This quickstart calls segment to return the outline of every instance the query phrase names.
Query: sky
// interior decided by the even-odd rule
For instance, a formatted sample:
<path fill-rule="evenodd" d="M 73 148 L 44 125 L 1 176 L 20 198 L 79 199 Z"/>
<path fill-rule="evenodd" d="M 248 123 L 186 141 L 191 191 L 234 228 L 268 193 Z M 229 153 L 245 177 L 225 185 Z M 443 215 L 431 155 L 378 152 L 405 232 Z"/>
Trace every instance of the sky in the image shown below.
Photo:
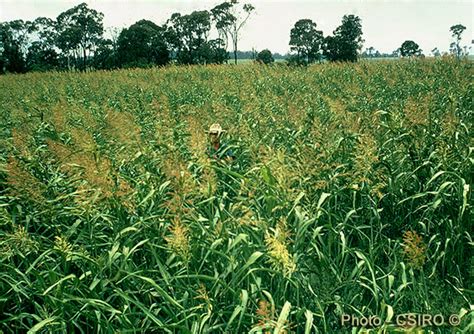
<path fill-rule="evenodd" d="M 339 26 L 344 15 L 353 14 L 361 17 L 364 43 L 363 49 L 373 47 L 383 53 L 390 53 L 400 47 L 405 40 L 414 40 L 427 55 L 435 46 L 442 52 L 448 50 L 452 39 L 449 29 L 452 25 L 461 24 L 467 28 L 462 35 L 461 46 L 467 45 L 470 49 L 470 53 L 474 55 L 473 34 L 474 1 L 465 0 L 311 0 L 240 0 L 241 3 L 251 3 L 256 9 L 242 29 L 238 48 L 245 51 L 254 49 L 258 51 L 266 49 L 283 54 L 289 52 L 290 30 L 299 19 L 312 19 L 317 25 L 317 29 L 322 30 L 324 35 L 330 35 Z M 88 6 L 104 14 L 104 27 L 126 28 L 140 19 L 148 19 L 161 26 L 174 13 L 188 14 L 195 10 L 209 10 L 225 0 L 97 0 L 93 1 L 49 0 L 0 0 L 0 22 L 9 21 L 16 19 L 31 20 L 41 16 L 55 18 L 62 12 L 82 2 L 86 2 Z"/>

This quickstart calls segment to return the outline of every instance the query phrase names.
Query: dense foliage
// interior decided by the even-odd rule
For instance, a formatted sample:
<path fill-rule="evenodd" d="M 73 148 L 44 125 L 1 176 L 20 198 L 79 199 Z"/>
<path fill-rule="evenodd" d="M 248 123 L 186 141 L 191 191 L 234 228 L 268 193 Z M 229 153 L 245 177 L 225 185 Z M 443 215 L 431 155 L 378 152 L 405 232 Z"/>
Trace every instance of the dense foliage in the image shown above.
<path fill-rule="evenodd" d="M 227 0 L 209 10 L 196 10 L 188 14 L 173 13 L 169 19 L 160 26 L 151 21 L 143 19 L 136 22 L 127 28 L 104 28 L 104 14 L 88 7 L 87 3 L 82 3 L 59 14 L 56 19 L 39 17 L 32 21 L 17 19 L 7 22 L 0 22 L 0 74 L 9 73 L 25 73 L 29 71 L 74 70 L 107 70 L 111 69 L 162 66 L 171 63 L 183 65 L 228 63 L 229 57 L 228 47 L 232 48 L 235 65 L 238 59 L 255 59 L 257 54 L 255 50 L 243 52 L 238 50 L 242 29 L 255 10 L 253 5 L 235 0 Z M 389 54 L 382 54 L 372 46 L 362 52 L 363 38 L 362 20 L 356 15 L 343 15 L 341 24 L 333 31 L 333 35 L 324 36 L 322 31 L 317 30 L 317 23 L 309 19 L 299 19 L 290 31 L 290 39 L 289 44 L 291 52 L 286 58 L 288 65 L 307 65 L 324 60 L 336 62 L 355 62 L 360 58 L 412 56 L 424 56 L 414 41 L 405 41 L 401 47 Z M 466 27 L 458 23 L 450 28 L 454 41 L 450 45 L 450 52 L 459 58 L 468 55 L 468 46 L 460 47 L 461 36 Z M 436 47 L 432 52 L 435 57 L 441 54 Z M 276 53 L 270 57 L 275 59 L 284 57 Z M 217 38 L 211 39 L 212 32 L 217 32 Z"/>
<path fill-rule="evenodd" d="M 275 61 L 270 50 L 266 49 L 263 50 L 257 54 L 256 61 L 260 63 L 266 64 L 270 64 L 274 62 Z"/>
<path fill-rule="evenodd" d="M 290 30 L 290 40 L 289 44 L 292 51 L 297 52 L 294 56 L 295 61 L 299 64 L 309 64 L 321 59 L 321 55 L 320 50 L 324 40 L 323 32 L 316 29 L 317 25 L 316 23 L 309 19 L 301 19 L 295 23 L 294 27 Z"/>
<path fill-rule="evenodd" d="M 348 64 L 328 64 L 299 68 L 259 65 L 174 67 L 106 72 L 9 75 L 0 77 L 0 329 L 5 333 L 47 330 L 56 332 L 233 333 L 266 330 L 306 333 L 342 332 L 341 315 L 379 316 L 390 329 L 395 315 L 409 312 L 463 316 L 459 329 L 474 329 L 472 307 L 474 267 L 471 212 L 473 100 L 472 65 L 447 59 Z M 230 164 L 209 161 L 204 153 L 207 141 L 205 130 L 216 121 L 228 130 L 225 139 L 238 158 Z"/>
<path fill-rule="evenodd" d="M 61 13 L 54 19 L 39 17 L 33 21 L 14 20 L 9 22 L 0 22 L 0 73 L 24 73 L 28 71 L 67 70 L 108 69 L 139 67 L 148 67 L 167 64 L 172 61 L 182 65 L 197 64 L 222 64 L 230 58 L 227 49 L 230 40 L 234 50 L 235 63 L 237 63 L 237 48 L 240 37 L 240 31 L 254 9 L 251 4 L 241 4 L 236 0 L 229 0 L 209 10 L 194 11 L 189 14 L 173 13 L 169 19 L 161 26 L 143 19 L 122 30 L 110 29 L 106 34 L 103 23 L 104 14 L 88 7 L 87 3 L 82 3 Z M 213 25 L 217 30 L 220 38 L 210 39 L 209 35 Z"/>
<path fill-rule="evenodd" d="M 422 50 L 420 50 L 419 45 L 413 41 L 409 40 L 403 42 L 400 48 L 400 53 L 402 57 L 408 57 L 417 56 L 421 54 Z"/>
<path fill-rule="evenodd" d="M 323 49 L 323 53 L 328 60 L 333 61 L 346 61 L 355 62 L 357 61 L 358 53 L 362 47 L 363 40 L 362 37 L 363 36 L 361 19 L 357 16 L 353 15 L 344 15 L 342 21 L 341 25 L 337 27 L 332 36 L 327 36 L 325 39 Z"/>

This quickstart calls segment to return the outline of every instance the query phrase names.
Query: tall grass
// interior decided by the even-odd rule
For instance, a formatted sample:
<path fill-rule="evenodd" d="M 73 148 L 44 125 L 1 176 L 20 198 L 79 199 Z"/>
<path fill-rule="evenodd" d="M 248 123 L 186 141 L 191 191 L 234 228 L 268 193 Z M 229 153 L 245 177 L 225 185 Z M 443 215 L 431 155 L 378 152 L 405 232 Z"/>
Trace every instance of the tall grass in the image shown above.
<path fill-rule="evenodd" d="M 461 314 L 462 322 L 456 330 L 473 331 L 474 260 L 471 221 L 473 101 L 472 68 L 469 63 L 447 59 L 435 60 L 316 65 L 308 68 L 204 66 L 88 73 L 56 73 L 0 76 L 0 290 L 0 331 L 7 333 L 47 331 L 53 332 L 266 333 L 325 333 L 352 330 L 341 325 L 342 313 L 368 317 L 375 315 L 388 322 L 374 331 L 394 330 L 393 316 L 400 313 Z M 231 165 L 214 164 L 205 155 L 206 139 L 205 128 L 217 121 L 227 130 L 226 139 L 238 157 Z M 432 331 L 453 330 L 447 326 Z"/>

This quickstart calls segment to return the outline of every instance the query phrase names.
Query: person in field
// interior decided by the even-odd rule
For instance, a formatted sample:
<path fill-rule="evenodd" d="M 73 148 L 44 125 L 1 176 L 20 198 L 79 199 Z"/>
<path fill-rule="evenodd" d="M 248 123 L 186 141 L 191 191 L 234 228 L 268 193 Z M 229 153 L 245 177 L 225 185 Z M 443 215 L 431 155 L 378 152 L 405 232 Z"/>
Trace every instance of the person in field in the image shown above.
<path fill-rule="evenodd" d="M 209 145 L 207 148 L 206 153 L 208 157 L 214 159 L 218 161 L 225 161 L 230 162 L 235 160 L 235 156 L 229 146 L 224 143 L 221 143 L 221 135 L 226 131 L 222 129 L 220 124 L 216 123 L 212 124 L 207 132 L 209 136 Z"/>

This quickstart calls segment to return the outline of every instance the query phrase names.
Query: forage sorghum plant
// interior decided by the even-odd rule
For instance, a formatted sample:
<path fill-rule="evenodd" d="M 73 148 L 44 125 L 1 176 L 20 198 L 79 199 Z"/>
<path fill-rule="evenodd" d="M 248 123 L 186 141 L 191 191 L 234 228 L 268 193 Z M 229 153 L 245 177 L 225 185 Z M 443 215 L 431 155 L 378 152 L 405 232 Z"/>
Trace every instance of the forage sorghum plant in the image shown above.
<path fill-rule="evenodd" d="M 189 230 L 185 224 L 177 217 L 176 217 L 169 228 L 169 235 L 165 237 L 169 250 L 173 252 L 182 258 L 185 262 L 189 261 L 191 256 L 190 249 Z"/>
<path fill-rule="evenodd" d="M 265 300 L 259 300 L 258 305 L 258 307 L 256 311 L 256 314 L 258 321 L 256 325 L 260 327 L 263 331 L 263 333 L 267 334 L 271 333 L 271 331 L 275 326 L 275 310 L 271 307 L 270 303 Z"/>
<path fill-rule="evenodd" d="M 284 223 L 280 222 L 277 226 L 273 233 L 268 231 L 265 237 L 265 241 L 270 264 L 271 264 L 274 269 L 279 271 L 285 276 L 289 276 L 296 271 L 296 263 L 293 255 L 289 252 L 288 248 L 289 244 L 289 236 L 288 232 Z"/>
<path fill-rule="evenodd" d="M 416 269 L 420 269 L 424 265 L 426 258 L 426 247 L 421 236 L 416 233 L 418 232 L 409 230 L 404 233 L 403 240 L 404 241 L 403 248 L 404 255 L 408 262 L 412 267 Z"/>

